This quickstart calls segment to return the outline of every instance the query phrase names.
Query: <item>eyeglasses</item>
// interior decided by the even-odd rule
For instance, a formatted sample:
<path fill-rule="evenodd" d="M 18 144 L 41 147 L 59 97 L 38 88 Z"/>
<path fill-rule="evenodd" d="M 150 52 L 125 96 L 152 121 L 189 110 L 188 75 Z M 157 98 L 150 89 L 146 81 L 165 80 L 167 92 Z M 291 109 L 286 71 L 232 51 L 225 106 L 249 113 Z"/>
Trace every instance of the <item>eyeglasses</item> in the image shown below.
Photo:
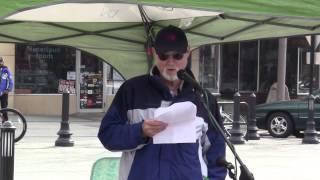
<path fill-rule="evenodd" d="M 170 54 L 160 53 L 162 54 L 158 54 L 158 56 L 161 61 L 165 61 L 169 59 L 170 55 L 174 60 L 180 60 L 182 59 L 184 54 L 182 53 L 176 53 Z"/>

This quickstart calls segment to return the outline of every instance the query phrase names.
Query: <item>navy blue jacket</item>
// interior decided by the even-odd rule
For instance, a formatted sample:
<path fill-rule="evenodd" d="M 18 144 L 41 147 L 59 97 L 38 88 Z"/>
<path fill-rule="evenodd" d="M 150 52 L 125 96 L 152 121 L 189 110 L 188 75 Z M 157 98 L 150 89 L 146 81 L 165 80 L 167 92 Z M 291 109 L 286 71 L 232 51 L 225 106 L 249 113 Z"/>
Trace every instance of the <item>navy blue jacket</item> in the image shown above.
<path fill-rule="evenodd" d="M 120 163 L 119 179 L 125 180 L 202 180 L 199 153 L 199 145 L 201 145 L 203 158 L 208 168 L 208 176 L 210 180 L 221 180 L 225 179 L 227 169 L 217 166 L 216 161 L 218 157 L 225 157 L 225 144 L 223 139 L 209 123 L 208 129 L 196 143 L 160 144 L 153 144 L 152 139 L 144 138 L 142 132 L 142 124 L 144 119 L 153 118 L 154 110 L 178 102 L 190 101 L 197 106 L 197 116 L 201 117 L 208 123 L 208 116 L 200 102 L 199 98 L 189 84 L 185 82 L 182 87 L 177 96 L 173 97 L 170 93 L 168 88 L 163 84 L 158 75 L 143 75 L 126 81 L 119 89 L 110 107 L 102 120 L 98 136 L 103 145 L 110 151 L 123 151 Z M 220 121 L 220 116 L 215 98 L 214 98 L 213 107 L 213 115 Z"/>

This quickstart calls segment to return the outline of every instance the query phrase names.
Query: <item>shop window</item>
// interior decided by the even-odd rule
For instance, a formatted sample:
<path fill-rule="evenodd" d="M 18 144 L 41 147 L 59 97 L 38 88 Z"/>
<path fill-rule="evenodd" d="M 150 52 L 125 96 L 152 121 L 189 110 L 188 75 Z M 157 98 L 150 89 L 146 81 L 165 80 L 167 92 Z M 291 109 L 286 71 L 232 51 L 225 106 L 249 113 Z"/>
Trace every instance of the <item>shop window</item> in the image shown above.
<path fill-rule="evenodd" d="M 218 54 L 218 47 L 213 45 L 208 45 L 201 48 L 200 49 L 199 69 L 199 81 L 201 86 L 207 89 L 211 92 L 214 93 L 218 93 L 218 83 L 219 83 L 218 79 L 219 62 L 218 64 L 219 58 L 217 54 Z"/>
<path fill-rule="evenodd" d="M 250 41 L 248 42 L 242 42 L 238 43 L 226 44 L 223 47 L 222 61 L 221 62 L 222 66 L 221 87 L 221 91 L 222 97 L 227 98 L 233 98 L 235 91 L 246 92 L 251 92 L 257 90 L 257 77 L 258 55 L 258 41 Z"/>
<path fill-rule="evenodd" d="M 257 74 L 258 54 L 258 41 L 252 41 L 250 42 L 241 42 L 240 45 L 240 66 L 239 71 L 240 69 L 239 80 L 240 78 L 239 87 L 240 91 L 247 91 L 251 92 L 256 90 L 257 84 Z"/>
<path fill-rule="evenodd" d="M 270 40 L 261 40 L 260 43 L 260 48 L 259 77 L 260 77 L 259 82 L 259 92 L 262 93 L 267 94 L 271 86 L 277 79 L 277 70 L 278 50 L 278 39 L 272 39 Z"/>
<path fill-rule="evenodd" d="M 124 79 L 122 75 L 113 67 L 109 65 L 107 67 L 107 93 L 108 95 L 112 95 L 115 94 L 125 80 Z"/>
<path fill-rule="evenodd" d="M 80 76 L 80 109 L 101 109 L 103 106 L 103 61 L 101 60 L 97 57 L 88 53 L 82 51 L 81 55 Z"/>
<path fill-rule="evenodd" d="M 288 38 L 287 47 L 287 54 L 286 73 L 286 84 L 288 88 L 290 95 L 291 98 L 296 98 L 298 91 L 297 85 L 299 81 L 297 76 L 299 76 L 297 72 L 299 72 L 298 67 L 299 56 L 302 57 L 300 54 L 301 54 L 301 48 L 303 49 L 307 49 L 309 45 L 305 37 L 306 36 L 296 36 L 298 37 L 294 37 Z M 306 60 L 301 60 L 304 61 Z"/>
<path fill-rule="evenodd" d="M 239 54 L 238 47 L 238 43 L 230 43 L 232 44 L 227 44 L 223 45 L 222 51 L 221 72 L 221 85 L 220 92 L 223 98 L 232 99 L 234 94 L 237 90 L 238 84 L 238 60 Z"/>
<path fill-rule="evenodd" d="M 297 65 L 298 73 L 297 82 L 297 86 L 298 94 L 302 95 L 303 94 L 308 94 L 310 89 L 310 74 L 311 70 L 310 63 L 310 52 L 309 54 L 306 48 L 298 48 L 298 61 Z M 319 89 L 319 67 L 318 65 L 314 65 L 313 74 L 313 90 Z M 318 59 L 320 59 L 319 55 L 316 55 L 315 58 L 315 64 L 319 64 Z"/>
<path fill-rule="evenodd" d="M 75 79 L 75 51 L 73 48 L 69 48 L 58 46 L 30 45 L 16 45 L 15 76 L 15 94 L 29 94 L 58 93 L 59 89 L 59 82 L 74 81 Z M 68 84 L 74 86 L 74 83 L 66 83 Z M 71 93 L 75 93 L 72 90 Z"/>

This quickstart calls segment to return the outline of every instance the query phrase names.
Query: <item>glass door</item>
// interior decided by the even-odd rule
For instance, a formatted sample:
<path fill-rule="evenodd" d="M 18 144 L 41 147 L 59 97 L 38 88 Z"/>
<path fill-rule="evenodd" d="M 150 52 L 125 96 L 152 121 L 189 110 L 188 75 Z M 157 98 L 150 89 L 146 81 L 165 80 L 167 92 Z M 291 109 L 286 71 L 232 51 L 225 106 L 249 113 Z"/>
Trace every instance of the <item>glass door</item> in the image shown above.
<path fill-rule="evenodd" d="M 96 57 L 87 53 L 83 52 L 81 52 L 81 57 L 79 61 L 80 61 L 79 80 L 79 101 L 78 99 L 79 107 L 79 111 L 82 112 L 102 112 L 104 107 L 104 103 L 103 98 L 104 100 L 103 76 L 103 62 Z"/>

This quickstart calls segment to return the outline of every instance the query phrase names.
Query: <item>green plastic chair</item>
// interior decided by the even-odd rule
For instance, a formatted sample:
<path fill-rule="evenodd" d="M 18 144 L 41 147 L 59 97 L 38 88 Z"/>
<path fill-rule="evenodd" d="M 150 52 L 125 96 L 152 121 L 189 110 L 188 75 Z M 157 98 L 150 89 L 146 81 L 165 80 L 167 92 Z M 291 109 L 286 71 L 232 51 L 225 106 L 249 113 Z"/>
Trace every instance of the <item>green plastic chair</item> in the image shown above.
<path fill-rule="evenodd" d="M 91 176 L 90 180 L 118 180 L 119 172 L 120 157 L 104 157 L 95 161 L 95 162 L 93 165 L 91 172 Z M 208 180 L 208 178 L 207 177 L 203 177 L 203 180 Z"/>
<path fill-rule="evenodd" d="M 120 159 L 119 157 L 104 157 L 95 161 L 95 162 L 92 167 L 90 180 L 118 180 L 118 175 Z"/>

